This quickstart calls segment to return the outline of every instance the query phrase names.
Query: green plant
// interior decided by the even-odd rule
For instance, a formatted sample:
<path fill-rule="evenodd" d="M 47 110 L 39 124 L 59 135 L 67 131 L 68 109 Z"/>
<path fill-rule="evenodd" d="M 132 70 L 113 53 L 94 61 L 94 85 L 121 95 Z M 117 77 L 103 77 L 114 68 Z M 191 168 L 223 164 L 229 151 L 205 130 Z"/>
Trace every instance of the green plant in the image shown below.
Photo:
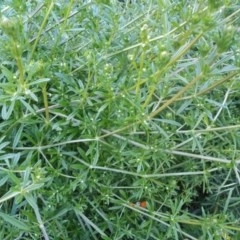
<path fill-rule="evenodd" d="M 81 3 L 77 1 L 24 1 L 3 1 L 1 9 L 0 55 L 1 59 L 0 90 L 0 106 L 1 110 L 0 127 L 0 224 L 1 228 L 0 239 L 118 239 L 238 239 L 240 229 L 238 225 L 239 211 L 237 207 L 240 201 L 238 186 L 240 182 L 239 169 L 239 93 L 239 3 L 232 1 L 197 1 L 141 1 L 123 4 L 116 1 L 92 1 Z M 136 204 L 142 201 L 147 202 L 146 208 Z"/>

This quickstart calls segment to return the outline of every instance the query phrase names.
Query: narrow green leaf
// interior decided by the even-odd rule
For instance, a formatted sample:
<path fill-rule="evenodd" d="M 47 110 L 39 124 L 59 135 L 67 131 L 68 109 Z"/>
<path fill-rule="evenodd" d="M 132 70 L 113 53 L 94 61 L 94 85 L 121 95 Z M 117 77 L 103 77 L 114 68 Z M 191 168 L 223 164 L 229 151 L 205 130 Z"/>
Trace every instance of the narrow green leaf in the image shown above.
<path fill-rule="evenodd" d="M 29 231 L 30 227 L 22 221 L 19 220 L 14 217 L 4 213 L 0 212 L 0 218 L 1 216 L 4 220 L 5 221 L 13 225 L 13 226 L 18 228 L 22 230 Z"/>
<path fill-rule="evenodd" d="M 0 198 L 0 203 L 4 202 L 18 195 L 19 194 L 21 193 L 18 191 L 10 191 L 8 192 Z"/>
<path fill-rule="evenodd" d="M 1 68 L 3 75 L 9 80 L 7 81 L 11 81 L 13 78 L 13 73 L 6 68 L 6 67 L 2 65 Z"/>
<path fill-rule="evenodd" d="M 0 186 L 3 186 L 6 182 L 8 180 L 8 176 L 3 177 L 1 176 L 0 182 Z"/>
<path fill-rule="evenodd" d="M 21 136 L 23 129 L 23 125 L 19 125 L 21 126 L 19 127 L 17 133 L 15 135 L 13 142 L 13 148 L 15 148 L 17 146 Z"/>
<path fill-rule="evenodd" d="M 9 119 L 9 118 L 11 115 L 13 111 L 15 105 L 15 101 L 12 101 L 9 107 L 5 104 L 3 105 L 1 114 L 3 119 L 5 120 Z"/>
<path fill-rule="evenodd" d="M 24 187 L 24 191 L 31 191 L 36 190 L 40 188 L 45 184 L 43 183 L 39 183 L 37 184 L 32 184 L 28 186 L 25 188 Z"/>
<path fill-rule="evenodd" d="M 100 234 L 103 236 L 106 236 L 106 234 L 94 223 L 81 212 L 75 209 L 76 214 L 77 214 L 82 218 L 85 223 L 93 228 Z"/>
<path fill-rule="evenodd" d="M 25 101 L 26 100 L 21 99 L 20 100 L 26 108 L 30 113 L 35 114 L 35 110 L 31 107 L 33 106 L 28 105 L 30 104 Z"/>
<path fill-rule="evenodd" d="M 0 150 L 1 150 L 6 147 L 9 143 L 10 142 L 4 142 L 0 144 Z"/>
<path fill-rule="evenodd" d="M 48 219 L 48 221 L 59 218 L 60 217 L 66 214 L 69 210 L 68 208 L 63 208 L 63 209 L 56 211 L 54 216 L 50 219 Z"/>
<path fill-rule="evenodd" d="M 15 155 L 17 154 L 11 153 L 8 154 L 0 155 L 0 160 L 3 160 L 15 158 L 16 156 Z M 0 148 L 1 150 L 1 146 Z"/>
<path fill-rule="evenodd" d="M 11 171 L 8 171 L 8 175 L 12 182 L 14 182 L 16 186 L 20 186 L 21 182 L 21 179 L 17 177 L 15 173 Z"/>
<path fill-rule="evenodd" d="M 25 194 L 25 198 L 27 201 L 31 206 L 34 210 L 34 211 L 38 211 L 38 207 L 35 200 L 32 195 L 28 194 Z"/>
<path fill-rule="evenodd" d="M 50 80 L 50 78 L 43 78 L 39 79 L 28 84 L 30 85 L 28 86 L 33 85 L 49 82 Z"/>

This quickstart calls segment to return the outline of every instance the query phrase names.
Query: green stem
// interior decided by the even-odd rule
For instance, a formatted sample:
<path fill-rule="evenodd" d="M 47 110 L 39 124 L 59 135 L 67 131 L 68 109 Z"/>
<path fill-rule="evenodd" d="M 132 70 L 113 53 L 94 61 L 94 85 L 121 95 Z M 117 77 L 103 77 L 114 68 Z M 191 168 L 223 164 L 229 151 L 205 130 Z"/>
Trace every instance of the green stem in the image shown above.
<path fill-rule="evenodd" d="M 44 99 L 45 114 L 46 122 L 49 123 L 49 118 L 50 120 L 49 115 L 49 108 L 47 95 L 46 84 L 44 84 L 43 88 L 42 86 L 43 101 Z"/>
<path fill-rule="evenodd" d="M 51 3 L 49 7 L 48 6 L 48 10 L 41 25 L 40 30 L 39 30 L 33 46 L 30 56 L 30 60 L 31 60 L 37 45 L 40 39 L 40 37 L 42 34 L 43 30 L 45 26 L 49 16 L 54 5 L 54 1 L 51 1 Z"/>
<path fill-rule="evenodd" d="M 24 77 L 24 69 L 23 62 L 21 57 L 21 53 L 20 53 L 18 44 L 14 41 L 13 42 L 14 53 L 16 54 L 15 57 L 17 65 L 19 72 L 19 80 L 22 88 L 24 88 L 25 84 Z"/>

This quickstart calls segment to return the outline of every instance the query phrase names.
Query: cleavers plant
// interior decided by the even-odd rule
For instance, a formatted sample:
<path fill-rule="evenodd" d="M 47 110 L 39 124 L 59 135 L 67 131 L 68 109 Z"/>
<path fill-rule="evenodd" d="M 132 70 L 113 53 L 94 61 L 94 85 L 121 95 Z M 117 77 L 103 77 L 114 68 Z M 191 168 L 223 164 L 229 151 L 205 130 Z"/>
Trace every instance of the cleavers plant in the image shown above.
<path fill-rule="evenodd" d="M 39 1 L 3 0 L 0 7 L 0 113 L 0 239 L 81 239 L 167 239 L 215 239 L 231 240 L 240 238 L 239 216 L 240 152 L 239 128 L 240 86 L 240 6 L 238 1 L 221 0 L 177 1 L 173 0 L 129 1 L 73 1 L 55 0 Z"/>

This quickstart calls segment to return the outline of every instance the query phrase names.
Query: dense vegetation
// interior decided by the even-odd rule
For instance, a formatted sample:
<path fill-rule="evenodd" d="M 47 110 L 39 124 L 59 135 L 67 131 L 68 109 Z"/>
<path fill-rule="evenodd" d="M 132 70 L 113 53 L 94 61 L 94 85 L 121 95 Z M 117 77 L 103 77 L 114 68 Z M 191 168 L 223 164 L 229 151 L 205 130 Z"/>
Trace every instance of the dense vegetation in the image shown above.
<path fill-rule="evenodd" d="M 240 195 L 240 174 L 239 170 L 240 156 L 240 111 L 240 6 L 238 1 L 219 0 L 181 1 L 168 0 L 136 1 L 121 3 L 117 1 L 50 1 L 39 1 L 3 0 L 0 7 L 1 14 L 0 27 L 0 189 L 0 239 L 70 239 L 150 239 L 201 239 L 228 240 L 239 239 Z"/>

